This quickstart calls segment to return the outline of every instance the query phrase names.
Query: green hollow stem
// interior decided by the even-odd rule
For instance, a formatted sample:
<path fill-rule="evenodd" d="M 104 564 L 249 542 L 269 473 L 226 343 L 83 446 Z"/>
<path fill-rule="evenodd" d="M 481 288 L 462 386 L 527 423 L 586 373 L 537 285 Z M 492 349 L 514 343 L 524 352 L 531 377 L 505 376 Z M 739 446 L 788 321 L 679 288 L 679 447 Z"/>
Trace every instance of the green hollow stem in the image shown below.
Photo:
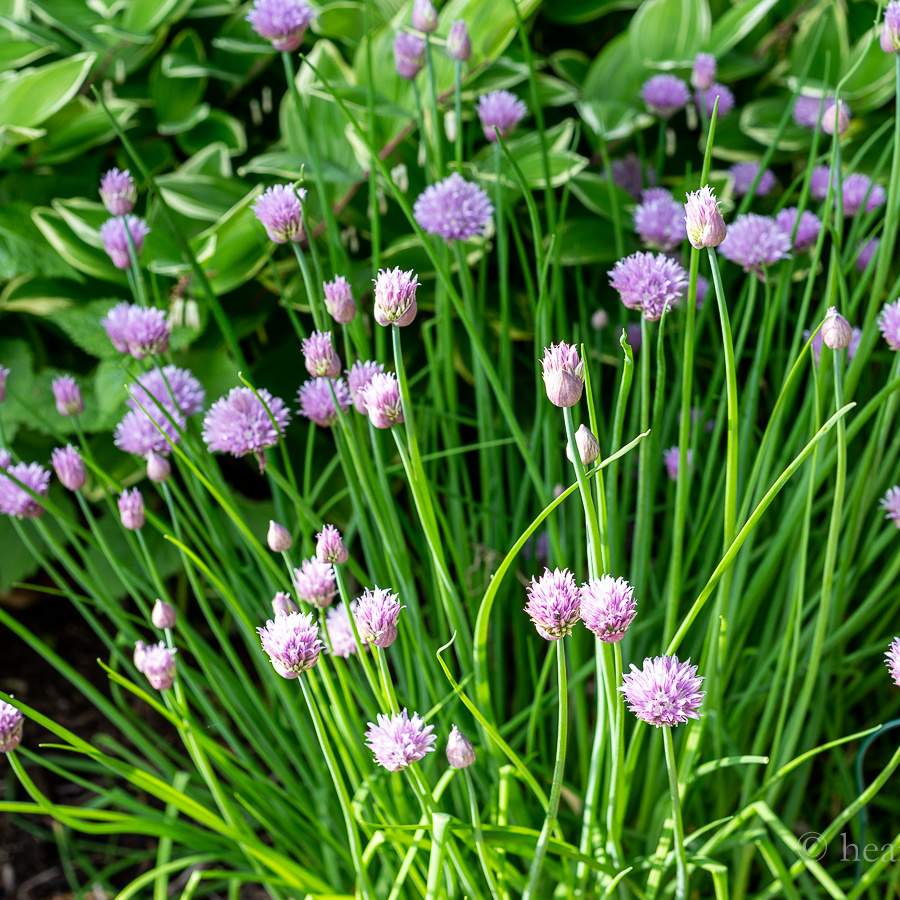
<path fill-rule="evenodd" d="M 339 593 L 350 622 L 357 648 L 357 655 L 363 668 L 366 679 L 375 697 L 380 698 L 380 688 L 365 651 L 366 646 L 361 640 L 353 611 L 351 607 L 351 601 L 340 565 L 335 565 L 333 568 Z"/>
<path fill-rule="evenodd" d="M 375 654 L 381 679 L 383 694 L 392 714 L 399 713 L 399 707 L 389 669 L 387 664 L 386 655 L 383 648 L 379 647 L 374 647 Z"/>
<path fill-rule="evenodd" d="M 324 329 L 323 312 L 319 309 L 319 294 L 315 289 L 308 261 L 297 243 L 292 241 L 291 244 L 300 268 L 311 311 L 316 327 L 320 331 Z"/>
<path fill-rule="evenodd" d="M 436 82 L 433 62 L 431 41 L 429 35 L 425 35 L 425 45 L 426 67 L 428 72 L 430 112 L 432 120 L 434 143 L 434 157 L 435 175 L 439 180 L 443 175 L 443 150 L 440 118 L 438 114 Z"/>
<path fill-rule="evenodd" d="M 665 160 L 666 131 L 667 127 L 665 119 L 660 118 L 658 128 L 658 135 L 656 153 L 656 167 L 657 183 L 661 183 Z"/>
<path fill-rule="evenodd" d="M 454 62 L 454 102 L 455 124 L 456 128 L 454 146 L 457 169 L 461 170 L 463 162 L 463 147 L 461 113 L 461 77 L 462 61 L 457 59 Z"/>
<path fill-rule="evenodd" d="M 466 783 L 476 843 L 476 851 L 486 880 L 494 900 L 499 900 L 500 896 L 497 884 L 487 858 L 485 843 L 476 797 L 474 782 L 468 768 L 463 770 Z"/>
<path fill-rule="evenodd" d="M 567 744 L 568 714 L 566 661 L 565 654 L 565 638 L 560 638 L 557 642 L 558 684 L 559 699 L 558 732 L 555 764 L 546 817 L 535 848 L 535 854 L 529 872 L 528 880 L 523 895 L 523 900 L 534 900 L 538 896 L 538 886 L 543 865 L 552 832 L 555 825 L 560 801 L 565 764 Z"/>
<path fill-rule="evenodd" d="M 688 889 L 688 878 L 684 839 L 684 834 L 678 785 L 677 766 L 675 758 L 671 726 L 663 726 L 663 742 L 671 796 L 677 877 L 675 893 L 675 900 L 686 900 Z"/>
<path fill-rule="evenodd" d="M 129 272 L 132 280 L 132 285 L 136 301 L 142 306 L 147 306 L 147 302 L 145 286 L 141 275 L 137 252 L 128 224 L 128 216 L 122 216 L 121 219 L 123 224 L 129 251 L 129 257 L 131 265 Z"/>

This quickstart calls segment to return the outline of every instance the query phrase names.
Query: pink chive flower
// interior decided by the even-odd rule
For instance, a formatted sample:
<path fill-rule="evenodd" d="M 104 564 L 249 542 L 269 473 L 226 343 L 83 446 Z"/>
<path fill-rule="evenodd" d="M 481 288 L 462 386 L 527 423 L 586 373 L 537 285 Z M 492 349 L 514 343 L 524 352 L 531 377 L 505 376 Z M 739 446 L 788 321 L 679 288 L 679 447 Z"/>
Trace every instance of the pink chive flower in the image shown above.
<path fill-rule="evenodd" d="M 157 405 L 186 417 L 199 412 L 203 407 L 205 399 L 205 391 L 197 378 L 188 370 L 172 365 L 166 365 L 161 369 L 155 368 L 139 376 L 136 382 L 129 385 L 126 403 L 131 409 L 138 410 L 142 407 L 148 410 L 150 406 Z"/>
<path fill-rule="evenodd" d="M 286 616 L 293 612 L 298 612 L 298 608 L 291 598 L 290 594 L 285 592 L 277 592 L 272 601 L 273 612 L 275 616 Z"/>
<path fill-rule="evenodd" d="M 833 180 L 836 186 L 836 178 L 832 179 L 831 170 L 829 166 L 825 165 L 815 166 L 810 177 L 810 195 L 815 199 L 820 200 L 824 200 L 828 194 L 829 184 Z"/>
<path fill-rule="evenodd" d="M 387 590 L 381 589 L 375 586 L 374 590 L 365 589 L 362 595 L 358 598 L 354 616 L 360 639 L 365 643 L 370 643 L 379 648 L 387 648 L 395 641 L 398 635 L 397 625 L 400 613 L 405 607 L 401 606 L 399 596 Z"/>
<path fill-rule="evenodd" d="M 720 246 L 719 252 L 729 260 L 742 266 L 745 271 L 761 274 L 764 266 L 771 265 L 787 257 L 791 249 L 790 237 L 784 233 L 773 218 L 751 213 L 740 216 L 730 225 L 727 236 Z"/>
<path fill-rule="evenodd" d="M 366 745 L 372 750 L 376 763 L 390 772 L 398 772 L 411 764 L 424 758 L 427 752 L 433 752 L 436 738 L 432 733 L 434 726 L 426 725 L 424 720 L 416 712 L 410 719 L 405 708 L 399 713 L 390 715 L 378 714 L 376 723 L 369 722 Z"/>
<path fill-rule="evenodd" d="M 257 389 L 258 396 L 248 387 L 235 387 L 225 396 L 216 401 L 206 414 L 202 428 L 202 437 L 210 452 L 218 451 L 241 457 L 252 453 L 258 455 L 261 469 L 264 465 L 264 450 L 275 445 L 286 428 L 290 419 L 290 412 L 282 399 L 273 396 L 264 388 Z"/>
<path fill-rule="evenodd" d="M 114 306 L 101 322 L 115 349 L 122 353 L 127 353 L 137 359 L 142 359 L 148 356 L 164 353 L 168 347 L 169 337 L 169 329 L 164 312 L 156 307 L 144 307 L 123 302 Z"/>
<path fill-rule="evenodd" d="M 571 633 L 580 616 L 580 594 L 574 577 L 568 569 L 551 571 L 548 567 L 540 578 L 533 578 L 527 590 L 527 601 L 525 609 L 539 634 L 549 641 L 556 641 Z"/>
<path fill-rule="evenodd" d="M 297 398 L 300 405 L 299 413 L 321 427 L 331 427 L 337 420 L 339 415 L 347 411 L 352 403 L 347 383 L 341 378 L 331 379 L 324 377 L 318 377 L 307 381 L 298 389 Z"/>
<path fill-rule="evenodd" d="M 135 661 L 138 668 L 147 678 L 153 688 L 157 690 L 164 690 L 173 687 L 176 671 L 176 656 L 177 650 L 168 648 L 162 641 L 155 645 L 142 645 L 140 654 L 136 645 Z"/>
<path fill-rule="evenodd" d="M 334 525 L 326 524 L 321 532 L 317 534 L 316 557 L 321 563 L 338 564 L 343 564 L 349 559 L 349 555 L 340 533 Z"/>
<path fill-rule="evenodd" d="M 350 617 L 345 606 L 341 604 L 328 610 L 326 616 L 326 629 L 332 652 L 334 656 L 339 656 L 345 659 L 356 653 L 358 649 L 351 622 Z M 354 603 L 350 608 L 356 608 Z"/>
<path fill-rule="evenodd" d="M 55 399 L 57 411 L 63 416 L 72 416 L 81 414 L 84 410 L 84 401 L 80 390 L 72 375 L 63 375 L 54 379 L 51 386 Z"/>
<path fill-rule="evenodd" d="M 687 274 L 679 263 L 663 254 L 655 254 L 638 252 L 618 261 L 613 269 L 608 272 L 611 286 L 617 290 L 623 303 L 627 308 L 639 310 L 648 321 L 656 321 L 677 302 L 683 298 L 688 282 Z"/>
<path fill-rule="evenodd" d="M 704 91 L 709 89 L 714 83 L 717 72 L 717 63 L 714 55 L 707 53 L 699 53 L 695 58 L 691 79 L 691 84 L 695 89 Z"/>
<path fill-rule="evenodd" d="M 893 521 L 898 528 L 900 528 L 900 485 L 895 485 L 889 489 L 885 495 L 880 501 L 880 505 L 885 511 L 885 518 Z"/>
<path fill-rule="evenodd" d="M 449 243 L 454 240 L 466 240 L 483 234 L 493 214 L 493 207 L 486 192 L 476 184 L 465 180 L 455 171 L 445 179 L 429 186 L 418 197 L 414 206 L 414 215 L 418 224 L 426 233 L 438 235 Z"/>
<path fill-rule="evenodd" d="M 697 249 L 716 247 L 726 238 L 727 230 L 713 191 L 709 186 L 705 185 L 701 189 L 687 194 L 684 206 L 685 216 L 684 220 L 688 241 Z"/>
<path fill-rule="evenodd" d="M 354 363 L 347 372 L 347 382 L 354 407 L 358 413 L 365 414 L 367 410 L 362 391 L 371 381 L 374 376 L 384 371 L 383 365 L 377 362 L 360 360 Z"/>
<path fill-rule="evenodd" d="M 673 481 L 677 480 L 680 462 L 680 449 L 677 445 L 664 451 L 664 463 L 669 478 Z M 692 459 L 693 451 L 689 448 L 686 456 L 688 471 L 692 466 Z"/>
<path fill-rule="evenodd" d="M 296 188 L 290 184 L 280 184 L 269 188 L 257 199 L 251 208 L 265 229 L 269 239 L 276 243 L 283 244 L 288 241 L 301 242 L 304 236 L 302 200 L 307 196 L 304 188 Z"/>
<path fill-rule="evenodd" d="M 12 463 L 12 460 L 10 452 L 4 448 L 0 448 L 0 472 L 8 470 Z M 0 475 L 0 479 L 2 479 L 2 475 Z"/>
<path fill-rule="evenodd" d="M 350 284 L 344 276 L 337 276 L 330 282 L 325 282 L 323 286 L 326 309 L 335 321 L 341 324 L 347 324 L 355 318 L 357 309 Z"/>
<path fill-rule="evenodd" d="M 140 530 L 145 525 L 145 508 L 142 496 L 137 487 L 123 492 L 119 495 L 117 502 L 122 524 L 126 529 L 134 531 Z"/>
<path fill-rule="evenodd" d="M 863 244 L 858 245 L 858 254 L 855 262 L 855 266 L 858 271 L 863 272 L 867 269 L 870 263 L 877 253 L 880 242 L 878 238 L 874 238 Z"/>
<path fill-rule="evenodd" d="M 653 187 L 656 183 L 656 174 L 651 169 L 644 173 L 640 158 L 633 152 L 629 152 L 626 156 L 611 163 L 611 173 L 614 183 L 625 191 L 636 200 L 641 200 L 645 177 L 647 185 Z"/>
<path fill-rule="evenodd" d="M 294 679 L 317 664 L 323 645 L 318 636 L 318 626 L 314 623 L 312 613 L 291 612 L 286 615 L 277 615 L 263 626 L 256 629 L 261 639 L 261 646 L 268 656 L 273 667 L 278 674 L 287 679 Z"/>
<path fill-rule="evenodd" d="M 844 217 L 854 217 L 863 207 L 866 213 L 870 213 L 884 204 L 886 199 L 885 189 L 880 185 L 872 182 L 865 174 L 855 173 L 844 177 L 842 184 Z"/>
<path fill-rule="evenodd" d="M 5 465 L 0 467 L 0 513 L 19 518 L 39 518 L 44 512 L 44 507 L 27 491 L 11 480 L 12 476 L 40 497 L 46 497 L 48 493 L 50 474 L 48 470 L 36 463 L 19 463 L 11 466 L 4 456 Z"/>
<path fill-rule="evenodd" d="M 336 580 L 333 568 L 330 564 L 324 563 L 315 557 L 303 561 L 300 568 L 294 568 L 294 586 L 299 600 L 319 609 L 323 609 L 331 604 L 333 598 L 337 592 Z"/>
<path fill-rule="evenodd" d="M 886 665 L 890 672 L 895 685 L 900 686 L 900 638 L 895 637 L 888 650 L 885 654 L 886 658 Z"/>
<path fill-rule="evenodd" d="M 890 0 L 885 10 L 883 27 L 880 36 L 880 46 L 885 53 L 894 54 L 900 53 L 900 2 L 896 0 Z"/>
<path fill-rule="evenodd" d="M 780 210 L 775 218 L 776 224 L 789 239 L 793 237 L 792 251 L 796 254 L 806 252 L 814 246 L 820 234 L 822 223 L 818 217 L 808 210 L 804 210 L 797 225 L 798 207 L 791 207 Z M 793 234 L 796 226 L 796 235 Z"/>
<path fill-rule="evenodd" d="M 412 270 L 404 272 L 398 267 L 392 270 L 380 269 L 374 282 L 374 316 L 378 324 L 386 327 L 390 325 L 403 326 L 409 325 L 415 318 L 417 311 L 416 293 L 419 281 Z"/>
<path fill-rule="evenodd" d="M 892 303 L 886 304 L 883 308 L 878 320 L 878 326 L 885 340 L 890 348 L 895 351 L 900 351 L 900 300 L 897 300 Z"/>
<path fill-rule="evenodd" d="M 582 397 L 584 377 L 584 364 L 576 347 L 561 341 L 558 345 L 552 344 L 545 351 L 542 359 L 543 377 L 548 398 L 556 407 L 570 407 L 576 405 Z"/>
<path fill-rule="evenodd" d="M 253 7 L 247 15 L 246 19 L 258 35 L 271 43 L 277 51 L 292 52 L 299 48 L 309 25 L 317 14 L 304 0 L 255 0 Z"/>
<path fill-rule="evenodd" d="M 412 26 L 418 31 L 425 33 L 430 33 L 436 30 L 438 23 L 438 17 L 436 9 L 430 0 L 415 0 L 412 13 Z"/>
<path fill-rule="evenodd" d="M 0 366 L 0 402 L 2 402 L 6 399 L 7 391 L 7 380 L 10 373 L 10 369 Z"/>
<path fill-rule="evenodd" d="M 151 230 L 144 220 L 132 215 L 109 219 L 101 225 L 99 233 L 105 250 L 110 257 L 115 267 L 121 270 L 129 269 L 131 265 L 128 237 L 129 232 L 133 243 L 136 258 L 140 258 L 146 236 Z"/>
<path fill-rule="evenodd" d="M 667 119 L 686 106 L 690 98 L 690 91 L 684 81 L 670 74 L 661 74 L 652 77 L 645 82 L 641 91 L 641 96 L 650 111 L 661 118 Z"/>
<path fill-rule="evenodd" d="M 458 730 L 457 726 L 453 724 L 446 746 L 446 756 L 451 767 L 457 769 L 467 768 L 476 762 L 476 753 L 474 747 L 467 737 Z"/>
<path fill-rule="evenodd" d="M 580 617 L 588 629 L 604 642 L 613 643 L 620 641 L 637 614 L 637 604 L 633 597 L 634 588 L 623 578 L 614 578 L 608 574 L 583 584 L 580 590 Z"/>
<path fill-rule="evenodd" d="M 170 413 L 171 419 L 154 403 L 142 410 L 130 410 L 117 425 L 114 436 L 114 443 L 120 450 L 146 459 L 150 462 L 151 457 L 163 458 L 171 452 L 172 446 L 180 441 L 182 432 L 186 424 L 186 419 L 177 412 Z"/>
<path fill-rule="evenodd" d="M 760 164 L 753 162 L 745 162 L 732 165 L 730 170 L 733 180 L 733 192 L 735 197 L 741 197 L 748 193 L 760 169 Z M 775 175 L 769 170 L 765 169 L 761 176 L 754 195 L 760 197 L 768 195 L 776 185 Z"/>
<path fill-rule="evenodd" d="M 643 669 L 639 670 L 632 664 L 630 673 L 624 676 L 624 685 L 618 688 L 631 710 L 638 718 L 656 727 L 665 726 L 673 727 L 699 717 L 698 712 L 705 692 L 699 690 L 703 677 L 697 675 L 697 667 L 690 665 L 690 660 L 681 663 L 675 655 L 644 659 Z"/>
<path fill-rule="evenodd" d="M 720 119 L 730 113 L 735 108 L 735 99 L 733 93 L 723 85 L 716 83 L 706 90 L 696 90 L 695 95 L 695 104 L 701 108 L 705 105 L 707 117 L 712 117 L 717 97 L 719 101 L 717 116 Z"/>
<path fill-rule="evenodd" d="M 61 483 L 70 491 L 79 491 L 86 482 L 86 476 L 84 462 L 76 449 L 70 444 L 63 448 L 55 448 L 51 455 L 51 463 L 56 474 Z"/>
<path fill-rule="evenodd" d="M 665 251 L 672 250 L 680 244 L 684 237 L 683 216 L 683 207 L 675 200 L 670 192 L 663 188 L 652 188 L 643 191 L 642 201 L 635 209 L 633 214 L 635 230 L 646 247 L 656 250 Z"/>
<path fill-rule="evenodd" d="M 146 469 L 148 478 L 155 483 L 163 483 L 171 476 L 171 463 L 162 455 L 151 451 L 146 454 Z"/>
<path fill-rule="evenodd" d="M 378 373 L 373 376 L 369 382 L 360 392 L 362 401 L 371 422 L 376 428 L 383 429 L 389 428 L 404 421 L 402 404 L 399 387 L 396 377 L 393 373 Z"/>
<path fill-rule="evenodd" d="M 133 178 L 128 170 L 121 171 L 117 168 L 114 168 L 104 174 L 101 180 L 99 192 L 102 200 L 109 213 L 113 216 L 123 216 L 131 213 L 137 197 L 137 193 Z"/>
<path fill-rule="evenodd" d="M 9 753 L 16 749 L 20 743 L 23 734 L 24 716 L 22 712 L 15 707 L 5 701 L 0 701 L 0 753 Z"/>
<path fill-rule="evenodd" d="M 528 111 L 527 107 L 523 101 L 507 90 L 496 90 L 480 96 L 476 105 L 476 111 L 483 129 L 485 138 L 492 143 L 498 141 L 495 129 L 499 131 L 501 137 L 506 140 Z"/>
<path fill-rule="evenodd" d="M 306 368 L 310 375 L 317 377 L 325 376 L 331 378 L 337 377 L 341 370 L 341 362 L 333 346 L 331 332 L 324 332 L 314 331 L 310 337 L 302 340 L 302 350 L 304 355 Z"/>
<path fill-rule="evenodd" d="M 472 47 L 466 24 L 464 20 L 458 20 L 452 24 L 449 30 L 447 39 L 446 48 L 448 55 L 453 59 L 462 62 L 468 61 L 471 57 L 472 53 Z"/>
<path fill-rule="evenodd" d="M 398 32 L 393 43 L 393 50 L 397 72 L 404 80 L 413 81 L 425 64 L 425 41 L 415 35 L 407 32 Z"/>

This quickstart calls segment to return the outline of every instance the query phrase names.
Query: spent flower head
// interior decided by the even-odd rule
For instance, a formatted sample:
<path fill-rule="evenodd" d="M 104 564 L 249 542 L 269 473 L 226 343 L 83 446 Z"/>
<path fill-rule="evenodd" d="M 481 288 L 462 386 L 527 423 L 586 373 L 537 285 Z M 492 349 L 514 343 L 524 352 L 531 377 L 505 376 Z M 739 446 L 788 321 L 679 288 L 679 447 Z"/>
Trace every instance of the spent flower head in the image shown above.
<path fill-rule="evenodd" d="M 299 48 L 306 32 L 316 13 L 304 0 L 255 0 L 253 7 L 247 15 L 246 19 L 258 35 L 271 43 L 277 51 L 292 52 Z"/>
<path fill-rule="evenodd" d="M 675 655 L 644 659 L 643 669 L 639 670 L 632 664 L 630 673 L 624 676 L 623 685 L 617 689 L 623 693 L 631 711 L 640 719 L 655 726 L 676 726 L 692 719 L 699 718 L 698 712 L 705 692 L 699 690 L 703 677 L 697 675 L 697 667 L 690 664 L 690 660 L 681 663 Z"/>
<path fill-rule="evenodd" d="M 337 586 L 333 566 L 321 561 L 315 557 L 302 561 L 300 568 L 294 568 L 294 585 L 298 599 L 319 609 L 323 609 L 331 604 L 333 598 L 337 592 Z"/>
<path fill-rule="evenodd" d="M 429 186 L 418 197 L 414 206 L 414 215 L 418 224 L 426 233 L 438 235 L 449 243 L 454 240 L 466 240 L 484 233 L 493 213 L 493 207 L 486 192 L 477 184 L 467 181 L 455 172 L 445 179 Z"/>
<path fill-rule="evenodd" d="M 402 607 L 398 595 L 376 586 L 373 591 L 366 588 L 357 601 L 354 616 L 360 638 L 365 643 L 370 643 L 379 648 L 386 648 L 394 642 L 398 634 L 397 624 Z"/>
<path fill-rule="evenodd" d="M 50 475 L 49 471 L 37 463 L 27 463 L 21 462 L 13 465 L 0 466 L 0 513 L 19 518 L 39 518 L 44 512 L 44 508 L 34 496 L 12 480 L 16 479 L 41 498 L 48 495 Z"/>
<path fill-rule="evenodd" d="M 637 252 L 617 262 L 613 269 L 608 272 L 611 286 L 617 290 L 623 303 L 627 308 L 639 310 L 648 321 L 658 321 L 665 311 L 681 300 L 688 283 L 687 273 L 678 262 L 662 253 Z"/>
<path fill-rule="evenodd" d="M 417 311 L 416 292 L 418 285 L 418 277 L 412 270 L 404 272 L 398 266 L 392 270 L 381 269 L 374 280 L 374 316 L 379 325 L 386 326 L 392 325 L 403 326 L 409 325 L 415 318 Z"/>
<path fill-rule="evenodd" d="M 570 407 L 577 404 L 583 394 L 584 365 L 576 346 L 561 342 L 545 349 L 542 360 L 543 378 L 547 395 L 551 402 L 558 407 Z"/>
<path fill-rule="evenodd" d="M 571 633 L 579 618 L 580 610 L 580 594 L 574 577 L 568 569 L 551 571 L 548 567 L 542 576 L 532 579 L 527 591 L 528 598 L 525 609 L 540 635 L 549 641 L 556 641 Z"/>
<path fill-rule="evenodd" d="M 277 615 L 263 626 L 256 629 L 261 639 L 262 648 L 268 655 L 275 671 L 284 678 L 294 679 L 317 664 L 323 645 L 318 636 L 318 626 L 314 623 L 312 613 L 291 612 L 286 615 Z"/>
<path fill-rule="evenodd" d="M 145 238 L 151 230 L 144 220 L 133 215 L 110 218 L 101 225 L 99 233 L 106 252 L 110 257 L 115 267 L 122 270 L 130 268 L 131 261 L 128 236 L 130 235 L 136 257 L 139 258 L 142 252 Z"/>
<path fill-rule="evenodd" d="M 337 420 L 340 414 L 347 411 L 351 404 L 351 397 L 346 381 L 341 378 L 330 379 L 326 377 L 317 377 L 304 382 L 298 390 L 297 398 L 300 405 L 299 413 L 321 427 L 331 427 Z"/>
<path fill-rule="evenodd" d="M 427 752 L 433 752 L 436 738 L 433 734 L 433 726 L 426 725 L 424 720 L 416 713 L 410 718 L 405 708 L 399 713 L 377 715 L 377 723 L 368 722 L 369 728 L 366 734 L 366 744 L 372 750 L 376 763 L 391 772 L 398 772 L 411 764 L 424 758 Z"/>
<path fill-rule="evenodd" d="M 634 588 L 623 578 L 614 578 L 608 574 L 583 584 L 580 590 L 580 617 L 588 629 L 604 642 L 613 643 L 620 641 L 637 614 L 637 604 L 633 597 Z"/>
<path fill-rule="evenodd" d="M 688 239 L 692 246 L 698 249 L 717 247 L 726 237 L 726 227 L 714 194 L 708 184 L 700 189 L 687 194 L 684 206 L 685 216 L 684 220 Z"/>
<path fill-rule="evenodd" d="M 304 188 L 295 188 L 293 184 L 281 184 L 270 187 L 259 196 L 251 208 L 264 227 L 270 240 L 282 244 L 288 241 L 301 242 L 304 236 L 302 200 L 307 196 Z"/>
<path fill-rule="evenodd" d="M 137 197 L 137 193 L 133 178 L 128 170 L 121 171 L 117 168 L 113 168 L 104 174 L 101 180 L 99 191 L 102 200 L 109 213 L 114 216 L 122 216 L 131 213 Z"/>
<path fill-rule="evenodd" d="M 690 92 L 686 83 L 672 74 L 661 74 L 652 77 L 645 82 L 641 90 L 641 96 L 650 111 L 661 118 L 667 119 L 686 106 L 690 98 Z"/>
<path fill-rule="evenodd" d="M 79 453 L 70 443 L 64 448 L 55 448 L 51 455 L 51 462 L 54 470 L 59 480 L 68 490 L 77 491 L 81 489 L 86 482 L 86 475 L 84 463 Z"/>
<path fill-rule="evenodd" d="M 492 143 L 497 141 L 496 129 L 505 141 L 527 113 L 528 109 L 524 102 L 511 92 L 506 90 L 496 90 L 480 96 L 476 105 L 476 111 L 483 129 L 485 138 Z"/>

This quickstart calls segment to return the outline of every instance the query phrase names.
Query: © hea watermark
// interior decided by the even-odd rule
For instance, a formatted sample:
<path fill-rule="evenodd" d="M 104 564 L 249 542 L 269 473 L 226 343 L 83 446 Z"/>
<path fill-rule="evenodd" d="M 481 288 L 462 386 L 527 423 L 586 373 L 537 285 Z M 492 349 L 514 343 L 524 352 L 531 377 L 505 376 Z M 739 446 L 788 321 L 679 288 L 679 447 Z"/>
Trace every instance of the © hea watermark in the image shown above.
<path fill-rule="evenodd" d="M 870 863 L 881 862 L 900 862 L 900 848 L 896 848 L 890 843 L 882 845 L 870 843 L 861 846 L 850 841 L 846 833 L 839 834 L 839 840 L 833 841 L 830 849 L 820 833 L 808 832 L 798 837 L 798 857 L 808 861 L 822 861 L 827 857 L 843 862 L 866 862 Z"/>

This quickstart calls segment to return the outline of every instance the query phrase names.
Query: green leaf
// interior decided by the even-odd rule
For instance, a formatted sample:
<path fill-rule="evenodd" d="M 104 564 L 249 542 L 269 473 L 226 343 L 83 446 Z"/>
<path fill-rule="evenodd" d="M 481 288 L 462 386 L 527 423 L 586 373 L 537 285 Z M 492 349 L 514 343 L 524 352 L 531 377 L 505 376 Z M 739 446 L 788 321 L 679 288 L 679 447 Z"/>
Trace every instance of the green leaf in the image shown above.
<path fill-rule="evenodd" d="M 208 81 L 204 74 L 196 74 L 186 77 L 167 71 L 165 65 L 166 56 L 159 60 L 154 66 L 149 79 L 151 98 L 153 102 L 154 112 L 158 123 L 180 122 L 188 119 L 201 101 L 205 93 Z M 202 41 L 194 29 L 189 28 L 181 31 L 172 41 L 170 49 L 171 53 L 184 60 L 190 60 L 199 65 L 206 61 L 206 52 Z"/>
<path fill-rule="evenodd" d="M 38 565 L 31 553 L 20 540 L 9 517 L 3 515 L 0 519 L 0 544 L 3 548 L 2 558 L 0 558 L 0 595 L 7 595 L 10 591 L 13 582 L 25 581 L 38 569 Z"/>
<path fill-rule="evenodd" d="M 211 143 L 220 142 L 229 148 L 230 155 L 239 155 L 246 152 L 247 146 L 246 132 L 240 120 L 218 109 L 213 109 L 204 120 L 188 131 L 178 135 L 177 140 L 179 147 L 188 154 L 197 153 Z"/>
<path fill-rule="evenodd" d="M 0 279 L 11 279 L 36 272 L 46 277 L 62 276 L 70 277 L 74 274 L 72 270 L 48 244 L 32 220 L 30 214 L 30 207 L 26 202 L 14 201 L 0 207 Z M 3 296 L 5 302 L 6 296 L 5 290 Z"/>
<path fill-rule="evenodd" d="M 174 173 L 157 177 L 157 183 L 167 204 L 176 211 L 190 218 L 210 222 L 216 222 L 232 207 L 246 195 L 246 185 L 234 179 L 193 173 Z"/>
<path fill-rule="evenodd" d="M 631 22 L 628 31 L 631 52 L 634 59 L 645 66 L 658 68 L 662 63 L 677 62 L 692 64 L 694 56 L 708 44 L 711 28 L 711 14 L 707 0 L 644 0 Z"/>
<path fill-rule="evenodd" d="M 894 75 L 895 61 L 892 54 L 886 54 L 881 50 L 877 36 L 870 42 L 871 28 L 853 47 L 848 57 L 843 60 L 841 71 L 842 75 L 856 66 L 858 60 L 862 58 L 861 62 L 845 84 L 842 95 L 848 102 L 855 114 L 877 109 L 894 96 Z"/>
<path fill-rule="evenodd" d="M 124 285 L 128 283 L 124 272 L 115 268 L 104 251 L 81 240 L 58 212 L 48 207 L 37 207 L 32 210 L 32 219 L 44 236 L 64 260 L 80 271 L 103 280 Z"/>
<path fill-rule="evenodd" d="M 156 29 L 182 0 L 128 0 L 124 7 L 124 13 L 121 24 L 124 29 L 130 31 L 138 33 L 149 33 Z"/>
<path fill-rule="evenodd" d="M 20 340 L 0 340 L 0 364 L 10 370 L 7 382 L 7 397 L 3 404 L 2 410 L 4 437 L 8 443 L 13 441 L 21 423 L 30 421 L 30 413 L 28 399 L 32 393 L 34 382 L 34 370 L 33 353 L 27 342 Z"/>
<path fill-rule="evenodd" d="M 716 18 L 712 27 L 709 44 L 707 50 L 717 57 L 722 57 L 743 39 L 760 23 L 779 0 L 744 0 L 732 6 Z"/>
<path fill-rule="evenodd" d="M 543 14 L 548 20 L 567 25 L 585 24 L 616 10 L 637 8 L 640 4 L 640 0 L 566 0 L 566 2 L 545 4 Z"/>
<path fill-rule="evenodd" d="M 58 49 L 56 45 L 48 45 L 22 40 L 0 42 L 0 72 L 24 66 Z"/>
<path fill-rule="evenodd" d="M 610 199 L 610 185 L 605 177 L 595 172 L 580 172 L 572 181 L 571 186 L 572 192 L 588 210 L 607 219 L 612 221 L 612 211 Z M 622 210 L 633 205 L 634 201 L 630 195 L 617 185 L 613 184 L 612 189 L 617 199 L 618 209 Z"/>
<path fill-rule="evenodd" d="M 559 243 L 561 265 L 566 266 L 614 262 L 618 258 L 615 249 L 614 233 L 611 224 L 599 218 L 589 217 L 567 218 L 559 230 L 557 239 Z"/>
<path fill-rule="evenodd" d="M 620 34 L 608 43 L 596 58 L 590 68 L 582 88 L 582 100 L 587 103 L 608 103 L 617 101 L 632 107 L 639 105 L 641 86 L 649 73 L 642 63 L 631 53 L 628 34 Z"/>
<path fill-rule="evenodd" d="M 47 133 L 32 149 L 35 155 L 39 155 L 42 163 L 46 165 L 53 165 L 83 156 L 91 148 L 112 140 L 115 132 L 100 104 L 93 103 L 84 97 L 78 96 L 46 122 Z M 138 111 L 138 104 L 131 101 L 114 98 L 107 102 L 108 109 L 123 128 Z"/>
<path fill-rule="evenodd" d="M 54 317 L 54 323 L 59 326 L 74 343 L 87 353 L 100 359 L 121 359 L 121 354 L 115 349 L 102 325 L 101 321 L 115 304 L 122 301 L 115 299 L 100 299 L 63 311 Z"/>

